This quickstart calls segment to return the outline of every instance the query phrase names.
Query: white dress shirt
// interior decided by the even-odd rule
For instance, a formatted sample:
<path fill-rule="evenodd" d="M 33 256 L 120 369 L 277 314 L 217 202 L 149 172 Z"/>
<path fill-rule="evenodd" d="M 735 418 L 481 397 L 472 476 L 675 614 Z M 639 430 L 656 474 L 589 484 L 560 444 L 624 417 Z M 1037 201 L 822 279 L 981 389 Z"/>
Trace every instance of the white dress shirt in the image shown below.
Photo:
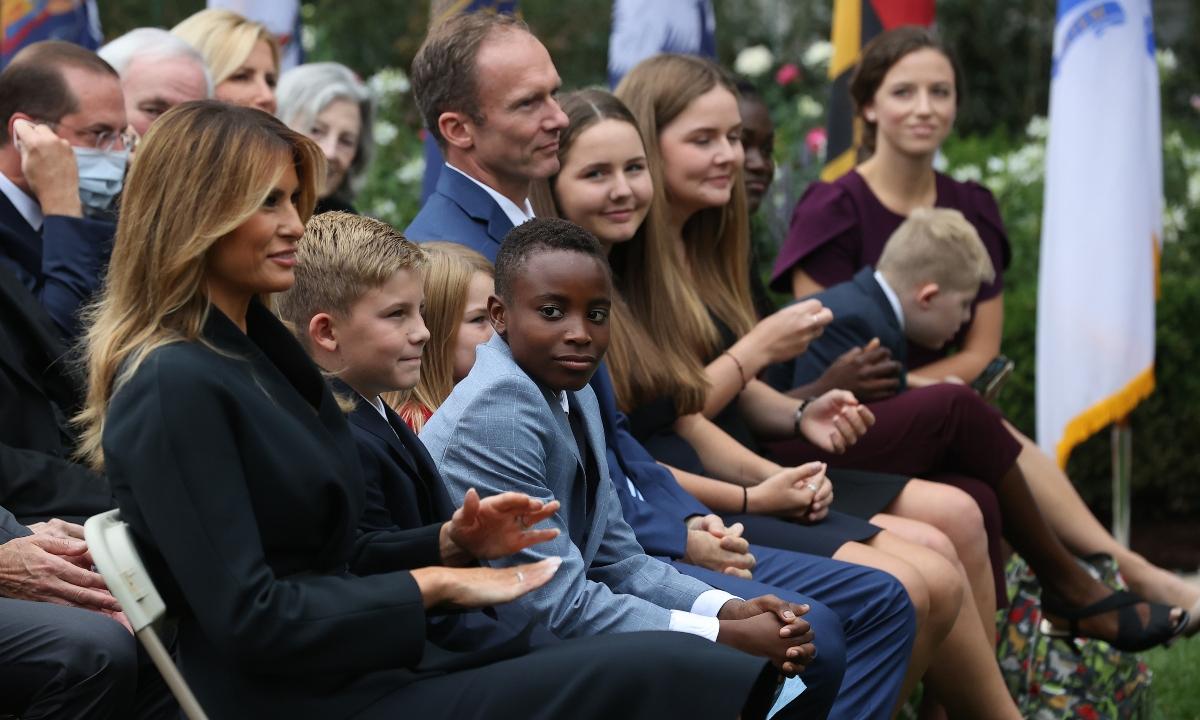
<path fill-rule="evenodd" d="M 880 272 L 876 270 L 874 273 L 874 277 L 882 289 L 890 304 L 898 321 L 900 329 L 904 331 L 905 321 L 902 306 L 897 295 Z"/>

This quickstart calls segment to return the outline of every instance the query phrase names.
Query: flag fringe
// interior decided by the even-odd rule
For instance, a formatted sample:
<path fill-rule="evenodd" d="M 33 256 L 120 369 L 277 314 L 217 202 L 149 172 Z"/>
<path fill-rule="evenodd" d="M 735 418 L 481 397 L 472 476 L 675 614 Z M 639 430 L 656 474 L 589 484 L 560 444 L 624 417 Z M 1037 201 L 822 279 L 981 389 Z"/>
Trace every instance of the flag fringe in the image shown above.
<path fill-rule="evenodd" d="M 1128 416 L 1138 404 L 1152 393 L 1155 387 L 1154 369 L 1152 365 L 1137 375 L 1120 390 L 1084 411 L 1070 421 L 1065 427 L 1062 437 L 1057 446 L 1057 460 L 1060 467 L 1065 469 L 1070 453 L 1074 448 L 1105 427 Z"/>

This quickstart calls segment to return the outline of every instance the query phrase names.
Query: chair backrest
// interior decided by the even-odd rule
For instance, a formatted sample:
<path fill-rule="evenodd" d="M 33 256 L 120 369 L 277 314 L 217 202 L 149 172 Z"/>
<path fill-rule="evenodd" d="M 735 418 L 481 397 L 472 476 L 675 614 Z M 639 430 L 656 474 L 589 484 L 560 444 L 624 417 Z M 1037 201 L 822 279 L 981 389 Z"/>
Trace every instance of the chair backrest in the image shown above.
<path fill-rule="evenodd" d="M 84 535 L 95 566 L 120 604 L 131 626 L 178 702 L 185 716 L 191 720 L 209 720 L 153 627 L 153 623 L 165 614 L 165 604 L 155 587 L 140 557 L 127 524 L 120 519 L 119 510 L 114 509 L 89 518 L 84 525 Z"/>
<path fill-rule="evenodd" d="M 155 587 L 140 558 L 127 524 L 120 519 L 119 510 L 114 509 L 90 518 L 85 523 L 85 539 L 98 572 L 103 576 L 111 592 L 121 605 L 134 631 L 138 632 L 160 618 L 165 612 L 165 604 Z"/>

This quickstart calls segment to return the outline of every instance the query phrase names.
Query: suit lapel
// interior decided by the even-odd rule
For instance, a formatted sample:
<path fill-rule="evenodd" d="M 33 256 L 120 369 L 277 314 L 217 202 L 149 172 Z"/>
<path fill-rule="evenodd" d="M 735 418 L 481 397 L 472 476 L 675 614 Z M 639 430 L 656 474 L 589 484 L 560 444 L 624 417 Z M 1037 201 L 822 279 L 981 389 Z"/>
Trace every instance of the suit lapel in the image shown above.
<path fill-rule="evenodd" d="M 486 226 L 489 237 L 499 245 L 514 225 L 496 201 L 482 188 L 456 169 L 447 168 L 439 175 L 437 190 L 461 208 L 467 215 Z"/>
<path fill-rule="evenodd" d="M 34 343 L 48 364 L 62 362 L 67 350 L 50 323 L 50 319 L 35 298 L 8 269 L 0 265 L 0 302 L 7 308 L 4 313 L 13 333 L 23 337 L 30 342 Z M 10 348 L 0 348 L 0 360 L 34 387 L 41 388 L 44 384 L 29 374 L 34 369 L 28 368 L 13 355 Z M 57 373 L 48 368 L 42 375 L 46 381 L 57 375 L 68 377 L 66 372 Z"/>
<path fill-rule="evenodd" d="M 886 329 L 886 336 L 880 336 L 881 342 L 892 351 L 895 360 L 906 366 L 907 343 L 894 310 L 886 294 L 874 276 L 874 268 L 867 266 L 858 272 L 853 279 L 854 283 L 870 301 L 884 320 L 880 328 L 881 332 Z"/>
<path fill-rule="evenodd" d="M 39 231 L 31 227 L 5 194 L 0 193 L 0 249 L 27 273 L 30 268 L 41 268 L 41 236 Z"/>

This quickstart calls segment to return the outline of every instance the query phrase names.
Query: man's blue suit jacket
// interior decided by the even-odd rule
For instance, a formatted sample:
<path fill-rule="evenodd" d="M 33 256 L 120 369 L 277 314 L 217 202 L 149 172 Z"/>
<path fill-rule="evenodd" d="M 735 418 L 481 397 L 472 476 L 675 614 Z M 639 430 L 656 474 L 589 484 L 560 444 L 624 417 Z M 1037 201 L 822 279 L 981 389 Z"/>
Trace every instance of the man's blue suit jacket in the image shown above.
<path fill-rule="evenodd" d="M 893 359 L 904 365 L 906 361 L 907 341 L 886 295 L 874 276 L 874 267 L 867 266 L 857 272 L 851 280 L 836 285 L 812 296 L 833 312 L 833 320 L 819 337 L 811 343 L 806 351 L 793 361 L 789 389 L 806 384 L 818 378 L 841 355 L 852 348 L 866 345 L 871 339 L 878 337 L 882 345 L 891 351 Z M 904 375 L 902 369 L 900 390 L 904 389 Z"/>
<path fill-rule="evenodd" d="M 37 298 L 66 342 L 72 342 L 79 332 L 78 313 L 80 306 L 88 301 L 99 286 L 101 277 L 110 257 L 115 226 L 107 221 L 51 215 L 45 217 L 40 232 L 31 227 L 6 196 L 0 193 L 0 263 L 8 267 Z"/>
<path fill-rule="evenodd" d="M 513 228 L 513 224 L 503 210 L 487 192 L 456 170 L 444 167 L 439 176 L 435 192 L 431 195 L 405 231 L 407 239 L 418 243 L 439 240 L 461 243 L 477 251 L 493 262 L 506 234 Z"/>

